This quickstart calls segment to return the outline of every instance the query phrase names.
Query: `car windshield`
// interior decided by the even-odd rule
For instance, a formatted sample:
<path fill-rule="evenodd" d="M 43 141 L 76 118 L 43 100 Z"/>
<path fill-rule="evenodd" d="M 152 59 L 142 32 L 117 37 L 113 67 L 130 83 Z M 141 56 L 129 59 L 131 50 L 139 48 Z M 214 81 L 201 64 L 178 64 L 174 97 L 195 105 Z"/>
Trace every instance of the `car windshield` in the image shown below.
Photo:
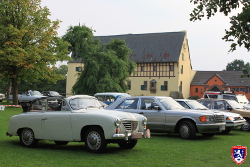
<path fill-rule="evenodd" d="M 207 110 L 209 109 L 200 103 L 194 100 L 189 100 L 191 101 L 186 101 L 186 102 L 192 109 L 199 110 Z"/>
<path fill-rule="evenodd" d="M 157 98 L 162 105 L 166 110 L 179 109 L 186 109 L 182 106 L 177 102 L 173 99 L 171 98 L 161 97 L 163 98 Z"/>
<path fill-rule="evenodd" d="M 240 104 L 237 102 L 233 100 L 229 100 L 226 102 L 228 102 L 230 106 L 234 109 L 244 109 L 244 107 Z"/>
<path fill-rule="evenodd" d="M 75 99 L 71 99 L 69 103 L 70 103 L 71 108 L 74 110 L 84 109 L 91 108 L 101 108 L 102 106 L 99 101 L 93 98 L 73 98 Z"/>
<path fill-rule="evenodd" d="M 51 92 L 51 96 L 59 96 L 61 95 L 57 92 Z"/>

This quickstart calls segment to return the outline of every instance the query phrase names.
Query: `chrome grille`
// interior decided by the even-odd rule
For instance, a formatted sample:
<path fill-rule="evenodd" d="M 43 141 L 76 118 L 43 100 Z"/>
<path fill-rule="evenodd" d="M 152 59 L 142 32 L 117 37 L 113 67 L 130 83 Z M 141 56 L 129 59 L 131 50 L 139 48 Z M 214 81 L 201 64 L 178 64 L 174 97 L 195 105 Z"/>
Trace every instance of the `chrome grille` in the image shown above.
<path fill-rule="evenodd" d="M 215 115 L 215 116 L 214 119 L 215 117 L 215 122 L 224 122 L 224 115 Z"/>
<path fill-rule="evenodd" d="M 122 122 L 122 123 L 126 130 L 132 131 L 136 130 L 138 126 L 138 122 L 134 121 L 129 121 L 131 122 L 125 121 L 127 122 Z"/>

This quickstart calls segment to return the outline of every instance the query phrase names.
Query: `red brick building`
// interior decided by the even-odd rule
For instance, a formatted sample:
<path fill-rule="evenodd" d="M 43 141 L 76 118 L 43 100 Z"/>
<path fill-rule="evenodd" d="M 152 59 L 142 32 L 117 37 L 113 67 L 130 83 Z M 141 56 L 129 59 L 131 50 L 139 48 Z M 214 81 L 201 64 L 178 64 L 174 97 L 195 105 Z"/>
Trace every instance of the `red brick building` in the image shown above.
<path fill-rule="evenodd" d="M 204 92 L 207 91 L 217 91 L 228 90 L 233 91 L 238 94 L 245 94 L 248 99 L 250 99 L 250 78 L 245 77 L 243 78 L 240 76 L 244 74 L 243 73 L 242 71 L 197 71 L 190 85 L 190 96 L 197 96 L 201 98 Z"/>

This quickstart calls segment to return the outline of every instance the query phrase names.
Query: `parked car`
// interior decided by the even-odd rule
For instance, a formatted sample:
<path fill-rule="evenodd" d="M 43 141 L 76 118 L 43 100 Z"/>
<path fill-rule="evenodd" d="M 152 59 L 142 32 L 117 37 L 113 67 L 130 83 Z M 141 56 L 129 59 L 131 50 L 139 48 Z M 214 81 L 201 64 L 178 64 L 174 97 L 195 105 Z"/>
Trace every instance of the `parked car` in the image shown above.
<path fill-rule="evenodd" d="M 109 105 L 113 102 L 119 98 L 126 97 L 130 97 L 132 96 L 126 93 L 110 92 L 106 92 L 104 93 L 97 93 L 94 95 L 98 100 L 103 102 L 107 104 L 108 105 Z"/>
<path fill-rule="evenodd" d="M 214 136 L 214 134 L 225 130 L 225 126 L 224 115 L 219 112 L 211 112 L 204 110 L 194 110 L 186 109 L 170 97 L 158 96 L 139 96 L 135 97 L 127 97 L 118 99 L 107 107 L 106 110 L 113 110 L 129 112 L 141 114 L 148 118 L 147 128 L 149 128 L 151 132 L 156 132 L 179 133 L 182 139 L 192 139 L 196 137 L 196 133 L 201 133 L 203 136 L 210 137 Z"/>
<path fill-rule="evenodd" d="M 30 90 L 26 92 L 21 93 L 23 94 L 18 94 L 18 102 L 21 103 L 25 103 L 29 102 L 28 103 L 32 101 L 37 98 L 45 97 L 47 96 L 43 96 L 39 91 L 34 90 Z M 13 96 L 11 95 L 9 95 L 9 100 L 13 101 L 11 100 L 13 100 Z"/>
<path fill-rule="evenodd" d="M 50 140 L 59 145 L 65 145 L 69 142 L 85 142 L 85 145 L 89 151 L 95 153 L 104 151 L 108 143 L 118 143 L 119 147 L 125 149 L 131 149 L 136 145 L 139 138 L 150 136 L 149 132 L 146 130 L 147 118 L 142 115 L 108 110 L 104 110 L 98 100 L 92 96 L 80 95 L 65 98 L 63 97 L 46 97 L 35 99 L 27 108 L 23 108 L 23 113 L 11 117 L 9 124 L 8 132 L 5 134 L 8 136 L 19 136 L 21 144 L 26 147 L 35 147 L 39 140 Z"/>
<path fill-rule="evenodd" d="M 245 109 L 244 106 L 243 106 L 236 101 L 235 100 L 221 99 L 199 99 L 198 102 L 199 102 L 205 106 L 210 109 L 214 109 L 222 111 L 226 111 L 234 113 L 237 113 L 241 115 L 246 121 L 245 125 L 244 125 L 240 128 L 245 131 L 250 131 L 250 114 L 249 110 Z"/>
<path fill-rule="evenodd" d="M 54 97 L 57 96 L 61 96 L 58 92 L 54 91 L 43 91 L 42 94 L 44 96 Z"/>
<path fill-rule="evenodd" d="M 1 93 L 0 94 L 0 102 L 4 101 L 2 100 L 5 99 L 5 95 Z"/>
<path fill-rule="evenodd" d="M 245 125 L 246 121 L 240 114 L 225 111 L 221 111 L 219 112 L 223 113 L 225 122 L 226 122 L 226 129 L 222 132 L 225 133 L 229 133 L 234 127 L 234 129 L 238 129 Z M 195 100 L 185 99 L 174 99 L 185 108 L 189 109 L 198 110 L 211 110 L 209 109 L 200 103 Z"/>

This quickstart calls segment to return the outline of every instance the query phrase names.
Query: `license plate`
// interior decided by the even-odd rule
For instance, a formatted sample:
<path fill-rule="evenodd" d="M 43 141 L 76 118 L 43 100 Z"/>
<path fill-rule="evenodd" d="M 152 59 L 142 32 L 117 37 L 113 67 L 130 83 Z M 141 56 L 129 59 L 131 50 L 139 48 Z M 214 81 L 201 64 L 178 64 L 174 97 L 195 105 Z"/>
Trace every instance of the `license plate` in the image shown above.
<path fill-rule="evenodd" d="M 138 138 L 142 138 L 142 133 L 132 133 L 131 136 L 132 139 Z"/>
<path fill-rule="evenodd" d="M 222 130 L 222 131 L 226 129 L 225 126 L 220 126 L 220 130 Z"/>

